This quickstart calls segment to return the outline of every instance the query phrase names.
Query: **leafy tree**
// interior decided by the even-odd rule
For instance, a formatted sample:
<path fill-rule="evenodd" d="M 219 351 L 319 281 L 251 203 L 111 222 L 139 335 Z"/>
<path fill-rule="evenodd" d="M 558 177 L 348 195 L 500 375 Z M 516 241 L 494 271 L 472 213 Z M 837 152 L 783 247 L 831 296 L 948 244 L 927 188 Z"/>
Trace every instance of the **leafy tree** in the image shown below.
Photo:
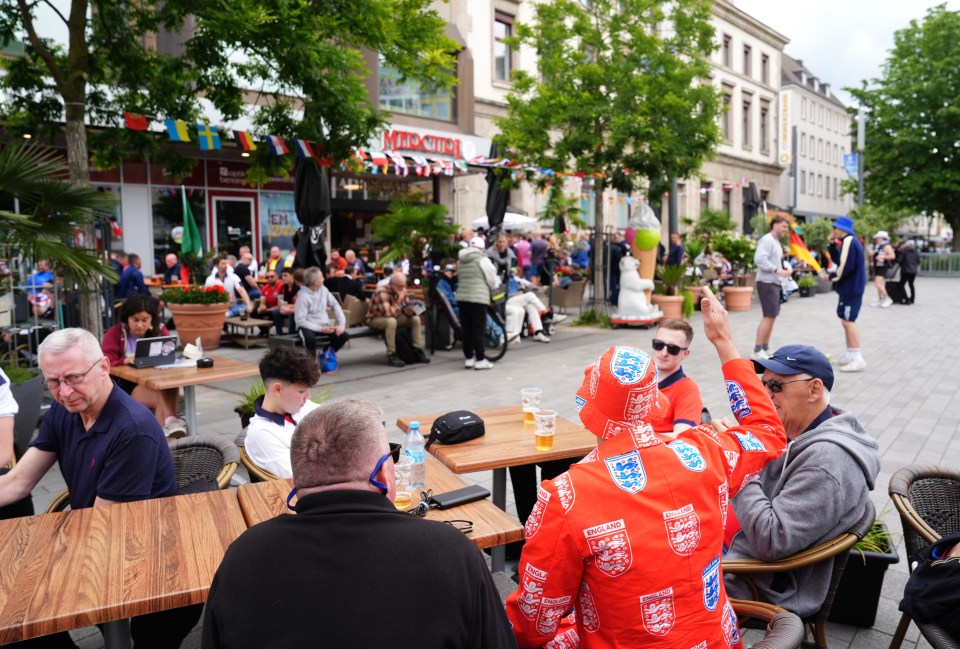
<path fill-rule="evenodd" d="M 561 185 L 552 185 L 548 192 L 548 198 L 543 210 L 538 213 L 537 217 L 540 221 L 549 223 L 551 227 L 556 228 L 557 220 L 562 218 L 568 227 L 572 225 L 580 229 L 585 229 L 588 225 L 583 218 L 580 200 L 578 196 L 571 196 L 566 194 Z"/>
<path fill-rule="evenodd" d="M 10 96 L 3 117 L 13 135 L 27 131 L 53 139 L 65 134 L 71 182 L 81 186 L 89 184 L 89 152 L 99 167 L 110 168 L 126 158 L 158 160 L 175 177 L 187 176 L 196 160 L 181 156 L 156 134 L 116 128 L 124 111 L 196 122 L 202 115 L 200 97 L 210 102 L 227 122 L 239 118 L 253 99 L 259 106 L 253 118 L 255 131 L 316 140 L 334 159 L 345 159 L 353 148 L 364 144 L 385 124 L 384 113 L 370 105 L 365 86 L 370 51 L 397 70 L 400 76 L 451 86 L 454 43 L 443 35 L 445 24 L 426 0 L 356 0 L 352 2 L 288 2 L 277 0 L 204 2 L 171 0 L 161 2 L 72 0 L 65 16 L 54 3 L 22 0 L 0 0 L 0 41 L 26 40 L 26 54 L 7 63 L 8 73 L 0 83 Z M 289 157 L 272 157 L 263 145 L 255 153 L 249 180 L 260 181 L 269 173 L 290 172 Z M 37 8 L 46 9 L 67 33 L 67 44 L 57 43 L 40 29 L 49 27 L 37 20 Z M 82 308 L 84 327 L 100 332 L 99 301 L 90 298 Z M 154 42 L 179 41 L 158 50 Z"/>
<path fill-rule="evenodd" d="M 736 226 L 731 219 L 729 212 L 709 209 L 702 209 L 698 221 L 683 216 L 682 223 L 690 228 L 690 233 L 694 239 L 702 240 L 709 250 L 713 250 L 711 243 L 718 238 L 735 232 Z"/>
<path fill-rule="evenodd" d="M 703 0 L 591 0 L 558 0 L 534 4 L 532 22 L 515 25 L 514 47 L 527 47 L 537 54 L 537 71 L 516 71 L 508 101 L 508 116 L 498 122 L 502 132 L 496 139 L 525 164 L 581 174 L 593 181 L 596 210 L 594 252 L 594 307 L 603 310 L 603 191 L 609 187 L 623 192 L 649 190 L 650 195 L 660 195 L 668 189 L 668 178 L 692 176 L 718 141 L 717 115 L 720 109 L 717 91 L 705 80 L 711 71 L 705 56 L 714 48 L 710 3 Z M 541 183 L 561 183 L 563 178 L 552 176 L 539 179 Z"/>
<path fill-rule="evenodd" d="M 873 234 L 880 230 L 884 230 L 892 234 L 910 215 L 908 211 L 892 209 L 884 206 L 878 206 L 870 204 L 866 204 L 851 211 L 856 233 L 870 243 Z"/>
<path fill-rule="evenodd" d="M 411 276 L 420 277 L 425 248 L 435 252 L 450 254 L 456 249 L 451 240 L 458 230 L 458 226 L 449 224 L 446 218 L 446 207 L 439 204 L 427 204 L 419 205 L 403 201 L 396 200 L 390 203 L 387 213 L 375 217 L 371 225 L 378 244 L 385 244 L 390 248 L 381 259 L 382 264 L 400 260 L 404 256 L 411 261 Z"/>
<path fill-rule="evenodd" d="M 960 247 L 960 141 L 960 74 L 960 12 L 947 10 L 944 4 L 930 9 L 922 21 L 915 20 L 894 35 L 894 44 L 884 66 L 882 77 L 863 82 L 861 88 L 849 91 L 867 109 L 865 165 L 865 199 L 874 205 L 893 211 L 941 212 L 952 227 L 954 234 L 953 249 Z"/>

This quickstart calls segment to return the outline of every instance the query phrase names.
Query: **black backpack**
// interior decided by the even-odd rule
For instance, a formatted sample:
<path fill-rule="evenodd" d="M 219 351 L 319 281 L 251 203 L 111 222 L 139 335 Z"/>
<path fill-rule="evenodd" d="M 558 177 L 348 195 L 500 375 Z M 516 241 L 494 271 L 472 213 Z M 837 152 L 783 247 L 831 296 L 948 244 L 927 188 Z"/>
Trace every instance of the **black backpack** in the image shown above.
<path fill-rule="evenodd" d="M 398 328 L 395 341 L 397 357 L 405 363 L 410 364 L 416 363 L 418 358 L 418 351 L 413 345 L 409 329 L 405 328 Z"/>

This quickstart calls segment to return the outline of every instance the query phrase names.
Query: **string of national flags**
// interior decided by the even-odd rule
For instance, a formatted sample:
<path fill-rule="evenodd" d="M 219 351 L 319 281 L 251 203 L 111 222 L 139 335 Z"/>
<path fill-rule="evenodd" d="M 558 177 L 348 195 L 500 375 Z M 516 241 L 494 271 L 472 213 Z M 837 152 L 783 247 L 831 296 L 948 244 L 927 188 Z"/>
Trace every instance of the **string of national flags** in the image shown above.
<path fill-rule="evenodd" d="M 487 168 L 501 168 L 509 171 L 514 180 L 534 183 L 539 179 L 569 177 L 581 182 L 588 179 L 605 177 L 605 173 L 562 172 L 527 164 L 507 158 L 476 156 L 468 160 L 413 154 L 408 155 L 411 165 L 403 154 L 391 151 L 357 148 L 349 160 L 338 163 L 342 171 L 349 171 L 360 167 L 372 174 L 389 174 L 392 166 L 395 175 L 408 176 L 412 170 L 417 176 L 444 175 L 451 176 L 469 173 L 468 165 Z M 300 158 L 315 158 L 320 166 L 334 166 L 333 156 L 322 156 L 322 144 L 302 139 L 293 139 L 293 149 Z M 205 123 L 195 123 L 199 148 L 203 151 L 222 150 L 222 143 L 218 127 Z M 187 123 L 181 119 L 163 119 L 169 142 L 190 143 L 191 139 Z M 274 156 L 289 155 L 291 150 L 286 140 L 278 135 L 268 134 L 262 141 Z M 239 148 L 246 153 L 256 151 L 259 145 L 250 132 L 233 129 L 233 136 Z M 124 111 L 125 126 L 130 130 L 149 131 L 148 116 Z M 720 186 L 700 187 L 700 194 L 724 191 L 749 186 L 749 180 L 745 177 L 739 182 L 724 182 Z M 633 198 L 620 196 L 618 201 L 632 206 Z M 582 198 L 593 197 L 593 192 L 582 192 Z M 623 174 L 630 175 L 630 169 L 624 169 Z"/>

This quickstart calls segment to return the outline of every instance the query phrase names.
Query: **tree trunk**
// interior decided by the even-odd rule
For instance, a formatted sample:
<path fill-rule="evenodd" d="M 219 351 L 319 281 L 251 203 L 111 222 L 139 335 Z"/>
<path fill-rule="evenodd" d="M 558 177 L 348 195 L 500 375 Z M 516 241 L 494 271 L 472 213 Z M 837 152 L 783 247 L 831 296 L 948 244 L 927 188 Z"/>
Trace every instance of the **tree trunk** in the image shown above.
<path fill-rule="evenodd" d="M 603 193 L 604 185 L 602 179 L 597 178 L 594 186 L 595 214 L 595 227 L 593 247 L 593 294 L 591 300 L 591 307 L 598 315 L 606 313 L 607 309 L 604 297 L 604 250 L 605 246 L 604 233 Z"/>

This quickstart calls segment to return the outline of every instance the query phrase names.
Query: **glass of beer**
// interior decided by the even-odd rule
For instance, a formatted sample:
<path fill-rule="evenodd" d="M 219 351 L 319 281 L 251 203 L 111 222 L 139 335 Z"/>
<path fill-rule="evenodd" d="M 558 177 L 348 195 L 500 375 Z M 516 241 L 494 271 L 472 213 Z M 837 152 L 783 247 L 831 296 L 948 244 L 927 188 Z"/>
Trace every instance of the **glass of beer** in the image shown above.
<path fill-rule="evenodd" d="M 411 466 L 408 461 L 404 460 L 395 463 L 396 485 L 396 495 L 394 503 L 396 508 L 400 510 L 406 510 L 412 507 L 413 503 L 413 494 L 410 486 Z"/>
<path fill-rule="evenodd" d="M 523 388 L 521 391 L 521 405 L 523 413 L 523 419 L 524 423 L 530 425 L 534 424 L 534 415 L 540 408 L 541 403 L 542 389 L 536 388 Z"/>
<path fill-rule="evenodd" d="M 535 447 L 537 451 L 548 451 L 552 449 L 553 445 L 553 439 L 556 426 L 556 422 L 557 412 L 553 410 L 537 410 L 534 416 L 535 422 Z"/>

